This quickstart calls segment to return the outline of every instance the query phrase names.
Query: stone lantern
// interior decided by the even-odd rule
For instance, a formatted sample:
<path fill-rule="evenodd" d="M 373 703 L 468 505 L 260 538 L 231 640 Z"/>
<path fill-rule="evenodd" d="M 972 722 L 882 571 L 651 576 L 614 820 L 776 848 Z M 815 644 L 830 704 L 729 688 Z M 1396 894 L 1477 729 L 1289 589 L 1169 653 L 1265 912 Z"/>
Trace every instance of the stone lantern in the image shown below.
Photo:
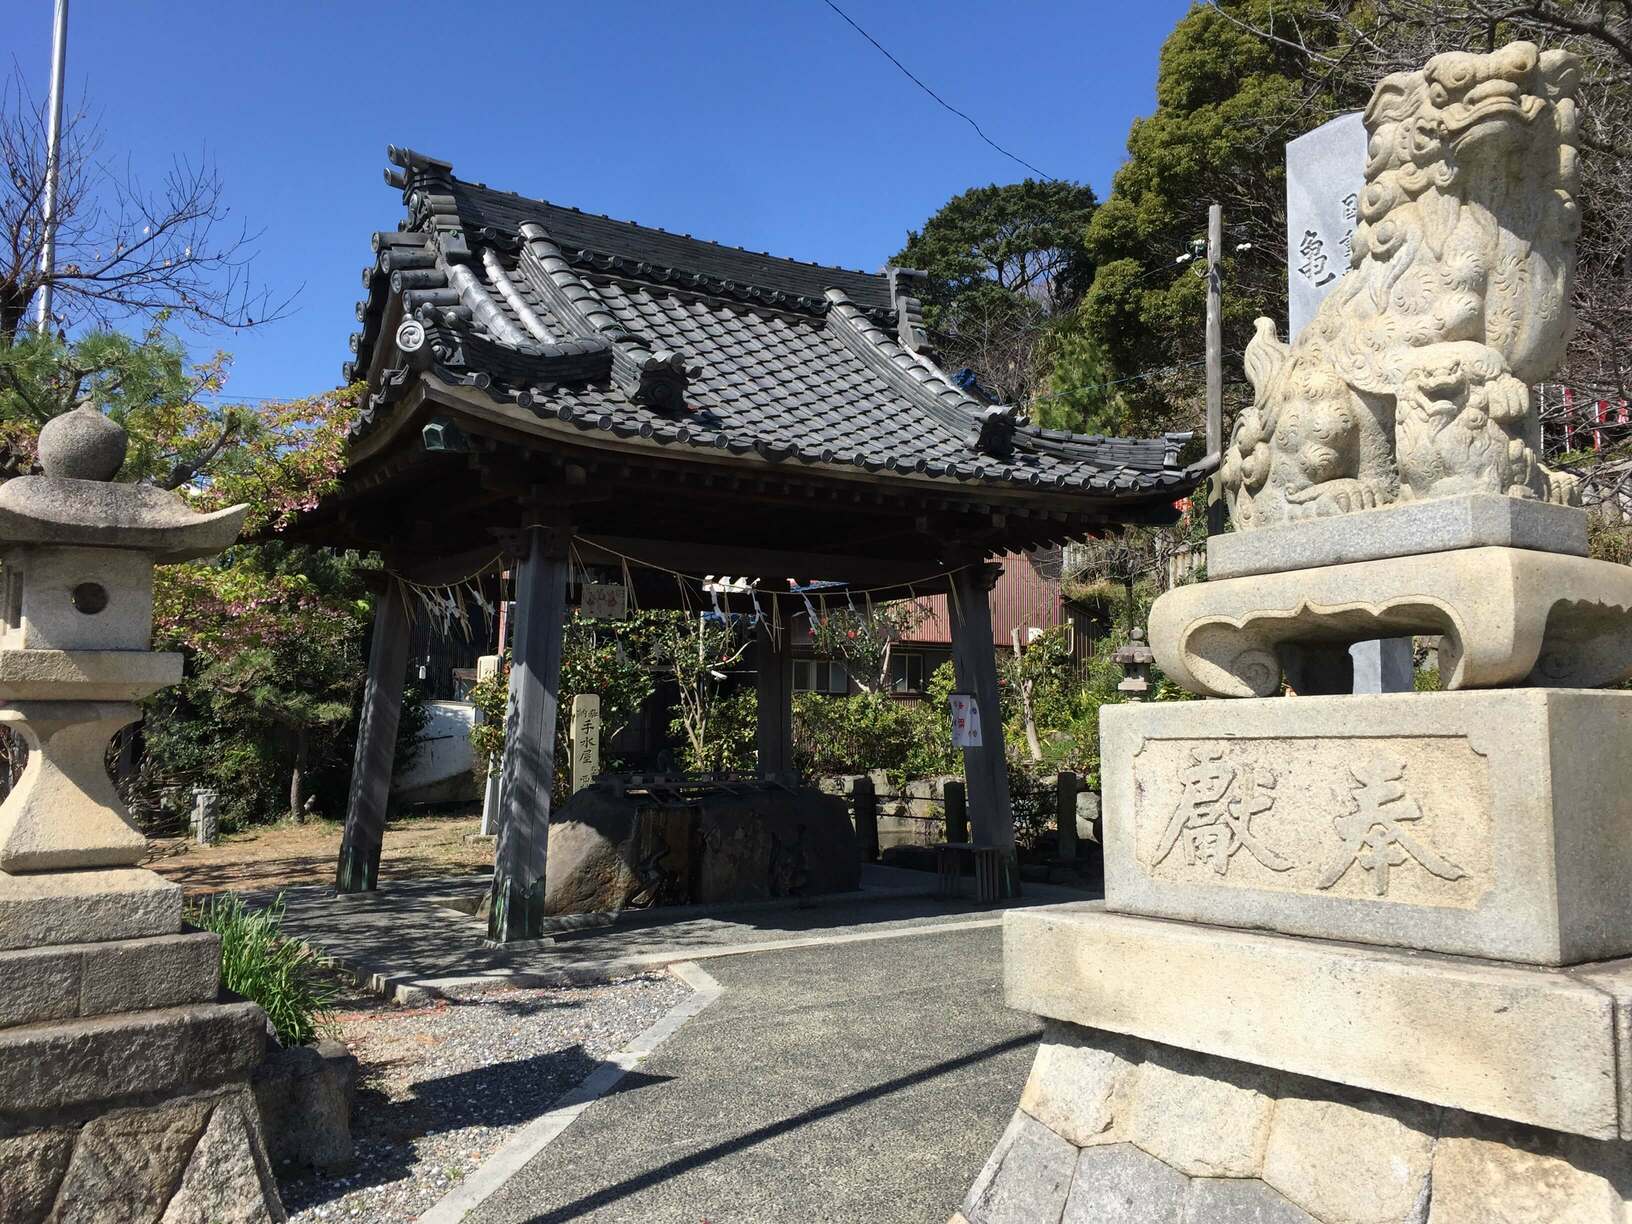
<path fill-rule="evenodd" d="M 1130 632 L 1130 641 L 1112 653 L 1112 660 L 1124 669 L 1125 677 L 1118 685 L 1118 691 L 1127 693 L 1136 698 L 1144 698 L 1151 688 L 1149 672 L 1154 659 L 1154 653 L 1144 640 L 1144 631 L 1136 626 Z"/>
<path fill-rule="evenodd" d="M 0 1203 L 31 1202 L 52 1219 L 69 1208 L 99 1219 L 98 1203 L 125 1218 L 187 1218 L 233 1205 L 236 1218 L 281 1219 L 247 1075 L 265 1048 L 265 1013 L 244 1000 L 219 1001 L 219 938 L 183 928 L 181 889 L 140 866 L 146 847 L 108 777 L 103 759 L 113 733 L 140 717 L 139 701 L 182 678 L 181 656 L 151 651 L 154 566 L 218 553 L 237 537 L 245 506 L 201 515 L 171 491 L 111 482 L 126 458 L 125 431 L 94 407 L 84 405 L 47 423 L 38 439 L 42 474 L 0 484 L 0 556 L 4 585 L 4 623 L 0 630 L 0 720 L 28 745 L 26 767 L 0 809 Z"/>

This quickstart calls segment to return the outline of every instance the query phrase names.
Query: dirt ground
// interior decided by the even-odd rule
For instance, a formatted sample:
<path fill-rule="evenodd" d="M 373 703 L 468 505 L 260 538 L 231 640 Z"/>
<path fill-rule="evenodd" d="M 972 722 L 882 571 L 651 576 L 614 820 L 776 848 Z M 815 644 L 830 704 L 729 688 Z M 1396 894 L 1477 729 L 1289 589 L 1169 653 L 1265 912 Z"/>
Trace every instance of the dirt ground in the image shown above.
<path fill-rule="evenodd" d="M 286 822 L 223 836 L 215 846 L 199 846 L 184 838 L 151 838 L 147 866 L 184 886 L 189 894 L 230 890 L 242 892 L 293 885 L 332 883 L 343 829 L 340 822 L 315 821 L 304 824 Z M 392 821 L 385 831 L 380 871 L 382 881 L 486 872 L 492 868 L 493 844 L 464 840 L 480 828 L 479 812 L 465 814 L 412 815 Z"/>

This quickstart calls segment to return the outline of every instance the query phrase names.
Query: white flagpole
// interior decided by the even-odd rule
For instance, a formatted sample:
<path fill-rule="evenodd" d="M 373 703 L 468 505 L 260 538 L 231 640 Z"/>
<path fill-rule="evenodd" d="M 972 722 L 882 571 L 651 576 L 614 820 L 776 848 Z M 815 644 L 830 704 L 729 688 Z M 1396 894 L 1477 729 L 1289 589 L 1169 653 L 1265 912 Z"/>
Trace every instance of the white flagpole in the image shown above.
<path fill-rule="evenodd" d="M 66 48 L 68 0 L 55 0 L 53 43 L 53 63 L 50 85 L 48 137 L 43 219 L 43 237 L 40 265 L 42 282 L 38 298 L 38 330 L 41 337 L 49 335 L 52 317 L 52 281 L 55 265 L 55 244 L 57 224 L 56 201 L 58 189 Z"/>

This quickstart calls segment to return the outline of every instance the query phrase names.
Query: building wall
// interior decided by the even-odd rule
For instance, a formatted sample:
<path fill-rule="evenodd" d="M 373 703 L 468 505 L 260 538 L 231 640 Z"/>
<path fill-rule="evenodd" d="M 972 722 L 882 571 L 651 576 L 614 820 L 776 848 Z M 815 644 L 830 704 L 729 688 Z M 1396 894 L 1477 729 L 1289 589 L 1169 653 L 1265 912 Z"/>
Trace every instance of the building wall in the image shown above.
<path fill-rule="evenodd" d="M 1061 598 L 1056 563 L 1053 575 L 1049 577 L 1050 559 L 1057 561 L 1057 554 L 1044 552 L 1033 554 L 1004 554 L 998 560 L 1003 568 L 990 597 L 994 647 L 1011 647 L 1013 630 L 1018 629 L 1023 644 L 1029 628 L 1052 628 L 1069 620 Z M 932 612 L 904 642 L 951 645 L 951 627 L 946 596 L 938 595 L 924 599 Z"/>

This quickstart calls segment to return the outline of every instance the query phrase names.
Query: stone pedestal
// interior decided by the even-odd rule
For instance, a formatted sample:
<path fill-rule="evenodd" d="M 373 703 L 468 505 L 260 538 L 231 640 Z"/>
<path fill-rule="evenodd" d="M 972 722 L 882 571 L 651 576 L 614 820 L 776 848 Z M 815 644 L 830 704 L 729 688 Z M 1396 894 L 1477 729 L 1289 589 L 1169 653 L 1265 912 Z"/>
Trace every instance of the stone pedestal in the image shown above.
<path fill-rule="evenodd" d="M 0 876 L 0 977 L 0 1223 L 31 1224 L 41 1221 L 261 1222 L 283 1220 L 248 1077 L 266 1049 L 266 1017 L 257 1005 L 220 995 L 218 936 L 182 929 L 179 889 L 140 868 Z"/>

